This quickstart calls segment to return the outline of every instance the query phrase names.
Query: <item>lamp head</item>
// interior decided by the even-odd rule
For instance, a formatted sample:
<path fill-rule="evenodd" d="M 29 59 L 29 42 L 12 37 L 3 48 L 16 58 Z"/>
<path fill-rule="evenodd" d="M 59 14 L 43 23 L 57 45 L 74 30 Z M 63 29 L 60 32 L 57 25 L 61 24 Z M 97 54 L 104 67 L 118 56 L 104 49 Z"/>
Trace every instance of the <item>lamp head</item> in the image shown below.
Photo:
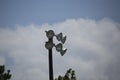
<path fill-rule="evenodd" d="M 61 43 L 60 43 L 55 46 L 57 51 L 60 52 L 61 51 L 63 47 Z"/>
<path fill-rule="evenodd" d="M 59 41 L 63 40 L 62 39 L 63 34 L 61 33 L 60 33 L 56 35 L 57 40 Z"/>
<path fill-rule="evenodd" d="M 46 32 L 46 36 L 50 39 L 55 35 L 53 30 L 48 30 L 50 31 L 44 31 Z"/>
<path fill-rule="evenodd" d="M 47 41 L 45 45 L 46 49 L 48 49 L 49 50 L 53 48 L 54 45 L 53 42 L 49 41 L 48 42 Z"/>
<path fill-rule="evenodd" d="M 61 40 L 62 43 L 64 44 L 66 40 L 66 36 L 64 36 Z"/>
<path fill-rule="evenodd" d="M 60 51 L 61 56 L 62 56 L 66 53 L 67 49 L 66 48 Z"/>

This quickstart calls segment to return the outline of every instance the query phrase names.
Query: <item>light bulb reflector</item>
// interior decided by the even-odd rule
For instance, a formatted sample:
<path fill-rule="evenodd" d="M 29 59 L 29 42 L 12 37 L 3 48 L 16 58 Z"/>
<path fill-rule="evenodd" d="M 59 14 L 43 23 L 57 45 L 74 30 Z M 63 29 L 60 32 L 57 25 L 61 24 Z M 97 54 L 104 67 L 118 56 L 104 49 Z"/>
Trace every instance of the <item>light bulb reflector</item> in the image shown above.
<path fill-rule="evenodd" d="M 49 50 L 53 48 L 54 44 L 50 41 L 48 41 L 48 43 L 47 41 L 45 45 L 46 49 L 50 49 Z"/>
<path fill-rule="evenodd" d="M 62 38 L 61 42 L 64 44 L 66 40 L 66 36 Z"/>
<path fill-rule="evenodd" d="M 65 47 L 64 49 L 60 51 L 61 56 L 62 56 L 66 53 L 67 49 Z"/>
<path fill-rule="evenodd" d="M 61 51 L 63 46 L 62 45 L 60 42 L 59 44 L 58 44 L 55 46 L 57 51 L 60 52 Z"/>
<path fill-rule="evenodd" d="M 46 33 L 46 35 L 49 39 L 53 37 L 54 35 L 54 31 L 52 30 L 48 30 L 50 31 L 45 31 Z"/>
<path fill-rule="evenodd" d="M 57 40 L 59 41 L 63 40 L 62 39 L 63 34 L 61 33 L 60 33 L 56 35 Z"/>

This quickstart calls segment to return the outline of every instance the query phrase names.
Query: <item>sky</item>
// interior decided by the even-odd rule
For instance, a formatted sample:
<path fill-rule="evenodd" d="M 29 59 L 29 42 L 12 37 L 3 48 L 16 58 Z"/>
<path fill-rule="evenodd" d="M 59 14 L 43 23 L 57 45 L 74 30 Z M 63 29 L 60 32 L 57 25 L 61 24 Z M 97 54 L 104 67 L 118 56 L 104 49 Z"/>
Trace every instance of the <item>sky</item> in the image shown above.
<path fill-rule="evenodd" d="M 67 69 L 71 68 L 75 71 L 77 80 L 120 80 L 120 58 L 119 60 L 120 54 L 120 15 L 119 17 L 120 12 L 119 8 L 120 0 L 58 0 L 19 0 L 0 0 L 0 65 L 5 65 L 6 69 L 10 69 L 12 74 L 12 80 L 49 80 L 48 59 L 48 52 L 44 45 L 47 40 L 46 33 L 45 35 L 45 30 L 54 30 L 55 34 L 62 33 L 67 36 L 67 40 L 63 46 L 68 49 L 66 54 L 62 57 L 53 47 L 54 78 L 60 75 L 64 75 Z M 54 39 L 55 43 L 59 43 L 55 37 Z"/>
<path fill-rule="evenodd" d="M 0 26 L 3 27 L 11 27 L 16 26 L 16 24 L 24 25 L 28 25 L 32 23 L 40 25 L 44 23 L 47 23 L 52 24 L 58 22 L 65 21 L 63 20 L 69 19 L 88 18 L 98 20 L 104 18 L 102 17 L 107 17 L 112 19 L 118 22 L 120 22 L 120 15 L 119 17 L 120 11 L 119 9 L 120 5 L 119 6 L 120 2 L 119 0 L 0 0 Z"/>

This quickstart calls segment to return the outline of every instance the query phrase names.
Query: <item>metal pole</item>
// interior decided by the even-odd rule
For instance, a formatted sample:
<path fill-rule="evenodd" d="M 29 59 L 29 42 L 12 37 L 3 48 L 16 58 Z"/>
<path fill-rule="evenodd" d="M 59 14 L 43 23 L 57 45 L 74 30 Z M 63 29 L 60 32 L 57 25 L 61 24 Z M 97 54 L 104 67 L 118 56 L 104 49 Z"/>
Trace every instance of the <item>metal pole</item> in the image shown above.
<path fill-rule="evenodd" d="M 53 80 L 53 66 L 52 53 L 52 49 L 49 49 L 49 80 Z M 50 39 L 48 40 L 52 42 L 53 42 L 53 38 L 52 38 Z"/>

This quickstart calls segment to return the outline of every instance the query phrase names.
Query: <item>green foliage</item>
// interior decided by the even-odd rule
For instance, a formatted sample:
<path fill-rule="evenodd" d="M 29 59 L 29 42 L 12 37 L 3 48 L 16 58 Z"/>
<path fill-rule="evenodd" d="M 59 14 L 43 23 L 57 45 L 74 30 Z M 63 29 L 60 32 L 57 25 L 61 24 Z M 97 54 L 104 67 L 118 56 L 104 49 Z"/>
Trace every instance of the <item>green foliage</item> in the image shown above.
<path fill-rule="evenodd" d="M 70 68 L 70 69 L 67 70 L 64 76 L 59 75 L 57 79 L 56 77 L 55 80 L 76 80 L 75 71 Z"/>
<path fill-rule="evenodd" d="M 7 70 L 7 73 L 5 73 L 5 66 L 4 65 L 0 65 L 0 80 L 9 80 L 10 79 L 12 75 L 10 74 L 10 70 Z"/>

